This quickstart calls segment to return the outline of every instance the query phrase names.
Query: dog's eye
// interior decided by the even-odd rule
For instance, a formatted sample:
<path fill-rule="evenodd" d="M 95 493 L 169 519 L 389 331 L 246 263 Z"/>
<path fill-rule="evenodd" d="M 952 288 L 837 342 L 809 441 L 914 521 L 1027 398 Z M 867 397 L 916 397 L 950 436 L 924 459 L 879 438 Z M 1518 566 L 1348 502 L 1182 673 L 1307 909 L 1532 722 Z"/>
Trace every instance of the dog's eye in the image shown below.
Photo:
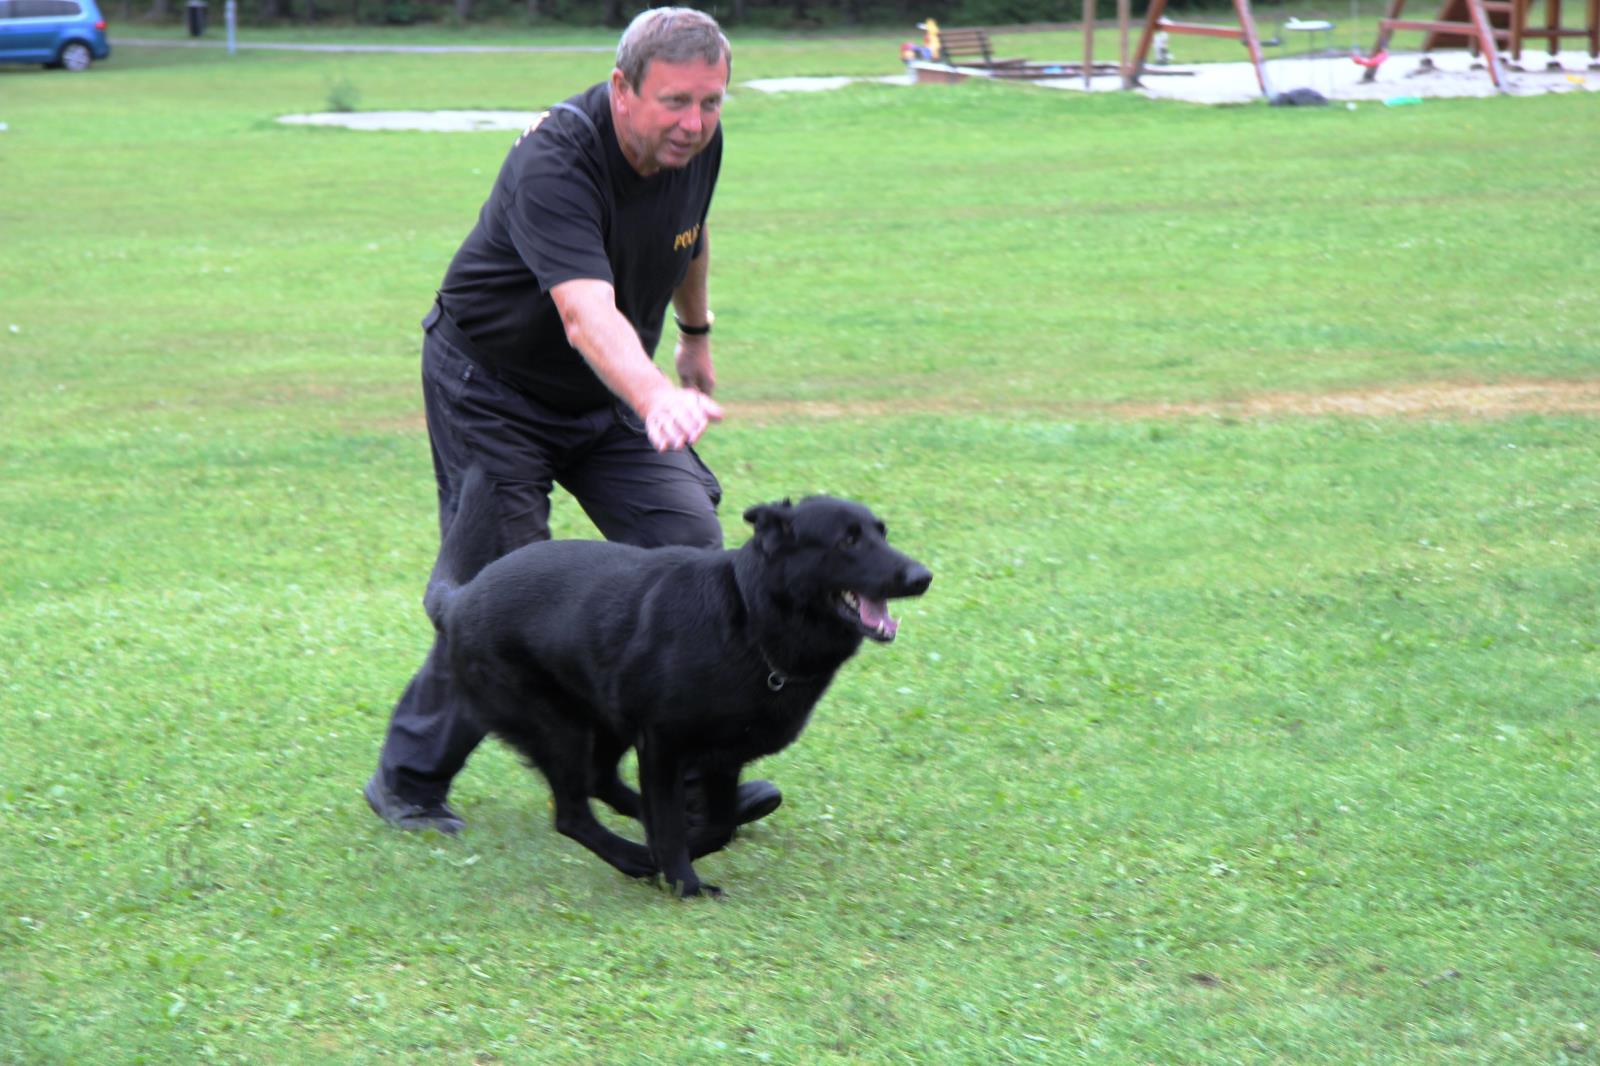
<path fill-rule="evenodd" d="M 841 540 L 841 545 L 847 549 L 853 549 L 859 546 L 861 541 L 861 530 L 857 527 L 851 527 L 844 534 Z"/>

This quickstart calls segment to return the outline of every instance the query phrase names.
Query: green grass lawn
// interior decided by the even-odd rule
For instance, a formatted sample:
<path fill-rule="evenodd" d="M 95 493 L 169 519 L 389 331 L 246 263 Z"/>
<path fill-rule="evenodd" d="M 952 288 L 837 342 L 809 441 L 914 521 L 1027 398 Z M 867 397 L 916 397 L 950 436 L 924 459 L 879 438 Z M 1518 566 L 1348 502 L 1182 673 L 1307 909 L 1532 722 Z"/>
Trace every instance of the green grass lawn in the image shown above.
<path fill-rule="evenodd" d="M 360 801 L 390 707 L 429 641 L 419 597 L 436 542 L 417 379 L 418 320 L 510 142 L 506 134 L 355 133 L 275 124 L 354 89 L 361 108 L 539 108 L 606 74 L 604 55 L 308 55 L 127 47 L 85 76 L 0 68 L 0 841 L 0 1063 L 1375 1063 L 1600 1062 L 1600 422 L 1573 401 L 1600 378 L 1600 109 L 1588 94 L 1320 110 L 1198 107 L 980 83 L 771 96 L 737 90 L 727 109 L 728 158 L 713 215 L 720 393 L 730 415 L 702 448 L 725 484 L 730 542 L 749 503 L 820 490 L 865 499 L 937 577 L 927 597 L 903 607 L 900 639 L 848 665 L 797 745 L 757 767 L 786 790 L 784 808 L 698 867 L 728 898 L 688 904 L 618 875 L 551 829 L 546 788 L 497 745 L 481 748 L 453 794 L 471 829 L 460 841 L 388 832 Z M 1241 400 L 1535 382 L 1554 400 L 1480 416 L 1235 417 Z M 894 40 L 737 39 L 736 77 L 895 72 Z M 593 536 L 572 502 L 560 500 L 558 533 Z"/>

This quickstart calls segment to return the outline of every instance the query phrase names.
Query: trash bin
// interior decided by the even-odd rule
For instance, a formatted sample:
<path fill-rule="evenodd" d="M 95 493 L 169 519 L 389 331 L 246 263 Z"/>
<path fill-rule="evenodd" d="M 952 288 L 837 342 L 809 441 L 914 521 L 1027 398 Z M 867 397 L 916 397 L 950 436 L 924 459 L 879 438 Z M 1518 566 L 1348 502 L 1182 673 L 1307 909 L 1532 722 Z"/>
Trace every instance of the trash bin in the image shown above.
<path fill-rule="evenodd" d="M 199 37 L 204 34 L 207 23 L 207 12 L 208 4 L 203 0 L 189 0 L 186 7 L 188 34 L 193 37 Z"/>

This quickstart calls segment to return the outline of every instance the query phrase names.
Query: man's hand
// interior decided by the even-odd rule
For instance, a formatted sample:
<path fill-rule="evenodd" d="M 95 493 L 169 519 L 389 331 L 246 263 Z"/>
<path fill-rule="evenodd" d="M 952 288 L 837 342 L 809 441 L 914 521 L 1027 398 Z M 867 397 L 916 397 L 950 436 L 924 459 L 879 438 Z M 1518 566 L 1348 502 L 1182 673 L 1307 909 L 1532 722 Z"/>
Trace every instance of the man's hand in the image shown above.
<path fill-rule="evenodd" d="M 710 424 L 723 418 L 723 409 L 708 396 L 694 388 L 674 388 L 668 386 L 653 395 L 648 411 L 643 413 L 647 436 L 653 447 L 662 452 L 680 449 L 698 441 Z"/>
<path fill-rule="evenodd" d="M 715 392 L 715 376 L 710 351 L 710 341 L 708 336 L 680 335 L 675 352 L 675 364 L 680 382 L 684 388 L 695 389 L 709 397 Z"/>
<path fill-rule="evenodd" d="M 648 441 L 660 452 L 679 449 L 697 442 L 711 422 L 723 419 L 723 410 L 708 396 L 712 382 L 708 339 L 698 337 L 698 353 L 685 360 L 680 353 L 680 372 L 686 387 L 674 387 L 643 349 L 632 325 L 617 309 L 611 283 L 593 279 L 576 279 L 553 286 L 550 293 L 560 312 L 570 345 L 577 349 L 606 386 L 644 420 Z"/>

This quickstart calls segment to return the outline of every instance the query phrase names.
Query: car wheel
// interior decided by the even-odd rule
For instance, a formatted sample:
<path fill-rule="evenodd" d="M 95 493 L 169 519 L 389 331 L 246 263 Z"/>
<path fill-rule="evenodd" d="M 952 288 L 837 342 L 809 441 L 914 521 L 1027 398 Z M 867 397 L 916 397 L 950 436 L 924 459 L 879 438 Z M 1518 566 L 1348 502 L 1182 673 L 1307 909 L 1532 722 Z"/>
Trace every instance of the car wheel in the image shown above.
<path fill-rule="evenodd" d="M 91 63 L 92 55 L 88 46 L 80 42 L 70 42 L 61 49 L 58 61 L 62 67 L 69 71 L 78 72 L 87 70 Z"/>

